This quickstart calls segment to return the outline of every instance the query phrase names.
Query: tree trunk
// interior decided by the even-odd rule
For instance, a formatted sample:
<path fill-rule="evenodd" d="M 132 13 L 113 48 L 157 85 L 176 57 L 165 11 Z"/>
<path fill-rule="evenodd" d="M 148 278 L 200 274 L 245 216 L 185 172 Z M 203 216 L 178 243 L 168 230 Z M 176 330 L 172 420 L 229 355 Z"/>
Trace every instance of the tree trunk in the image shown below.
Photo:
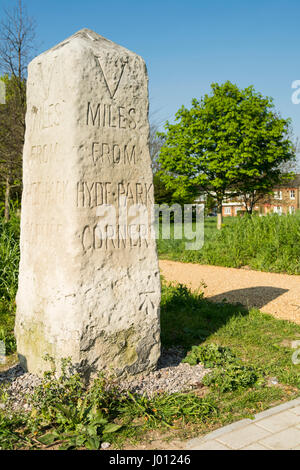
<path fill-rule="evenodd" d="M 253 210 L 253 206 L 254 206 L 253 200 L 245 198 L 247 197 L 245 195 L 244 199 L 244 203 L 246 211 L 246 213 L 251 215 Z"/>
<path fill-rule="evenodd" d="M 10 217 L 10 190 L 11 192 L 10 180 L 8 176 L 6 179 L 5 199 L 5 212 L 4 216 L 5 218 L 5 222 L 8 222 Z"/>
<path fill-rule="evenodd" d="M 246 203 L 246 210 L 247 214 L 251 215 L 253 210 L 253 207 L 251 203 L 248 205 Z"/>
<path fill-rule="evenodd" d="M 222 200 L 217 202 L 217 229 L 221 231 L 223 218 L 222 213 Z"/>
<path fill-rule="evenodd" d="M 249 204 L 249 207 L 248 214 L 251 215 L 253 214 L 253 211 L 255 203 L 254 200 L 251 200 Z"/>

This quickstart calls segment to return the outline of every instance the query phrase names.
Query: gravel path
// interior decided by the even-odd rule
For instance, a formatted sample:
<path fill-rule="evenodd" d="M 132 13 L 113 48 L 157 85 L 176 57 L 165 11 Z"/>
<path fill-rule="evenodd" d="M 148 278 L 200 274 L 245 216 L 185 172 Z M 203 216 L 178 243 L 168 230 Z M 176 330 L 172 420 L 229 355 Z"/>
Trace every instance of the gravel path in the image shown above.
<path fill-rule="evenodd" d="M 218 302 L 226 301 L 233 303 L 240 303 L 248 307 L 257 307 L 262 311 L 271 314 L 277 318 L 289 320 L 300 324 L 300 276 L 256 271 L 248 269 L 239 269 L 197 264 L 174 262 L 175 261 L 160 260 L 160 267 L 161 273 L 167 281 L 176 281 L 191 287 L 193 289 L 199 288 L 203 281 L 207 287 L 204 290 L 206 297 L 213 301 Z"/>

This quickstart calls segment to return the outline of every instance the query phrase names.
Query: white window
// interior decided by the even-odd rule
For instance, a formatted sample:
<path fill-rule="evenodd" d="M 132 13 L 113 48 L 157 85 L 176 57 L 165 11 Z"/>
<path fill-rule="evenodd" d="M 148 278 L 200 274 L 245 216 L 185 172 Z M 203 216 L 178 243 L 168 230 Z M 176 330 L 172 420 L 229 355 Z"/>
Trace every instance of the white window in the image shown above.
<path fill-rule="evenodd" d="M 295 212 L 295 207 L 293 206 L 289 206 L 289 212 L 290 214 L 294 214 Z"/>
<path fill-rule="evenodd" d="M 231 215 L 231 207 L 225 207 L 224 210 L 224 214 L 227 215 Z"/>
<path fill-rule="evenodd" d="M 290 190 L 290 199 L 295 199 L 295 190 Z"/>
<path fill-rule="evenodd" d="M 274 198 L 277 199 L 281 200 L 282 198 L 282 191 L 277 190 L 275 191 L 274 192 Z"/>
<path fill-rule="evenodd" d="M 282 213 L 282 207 L 280 206 L 274 206 L 274 210 L 273 208 L 274 213 L 278 213 L 280 216 Z"/>

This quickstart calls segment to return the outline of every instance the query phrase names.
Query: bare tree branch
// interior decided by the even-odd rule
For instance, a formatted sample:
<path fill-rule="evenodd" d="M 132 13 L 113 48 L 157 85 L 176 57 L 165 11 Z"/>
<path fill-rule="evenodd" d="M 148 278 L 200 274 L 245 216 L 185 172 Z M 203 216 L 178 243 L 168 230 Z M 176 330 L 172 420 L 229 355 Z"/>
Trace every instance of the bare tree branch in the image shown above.
<path fill-rule="evenodd" d="M 18 0 L 15 6 L 10 10 L 4 10 L 4 18 L 0 23 L 0 69 L 2 73 L 6 73 L 21 80 L 26 79 L 27 73 L 27 64 L 31 59 L 35 49 L 36 25 L 35 20 L 28 15 L 23 0 Z"/>
<path fill-rule="evenodd" d="M 0 184 L 5 184 L 5 219 L 9 220 L 9 208 L 12 188 L 18 187 L 21 188 L 22 176 L 22 151 L 24 142 L 25 124 L 26 100 L 26 87 L 27 67 L 28 63 L 31 58 L 35 48 L 35 22 L 27 13 L 23 0 L 16 0 L 15 5 L 11 10 L 4 10 L 3 18 L 0 22 L 0 70 L 3 75 L 2 79 L 5 83 L 6 87 L 6 103 L 0 105 Z"/>

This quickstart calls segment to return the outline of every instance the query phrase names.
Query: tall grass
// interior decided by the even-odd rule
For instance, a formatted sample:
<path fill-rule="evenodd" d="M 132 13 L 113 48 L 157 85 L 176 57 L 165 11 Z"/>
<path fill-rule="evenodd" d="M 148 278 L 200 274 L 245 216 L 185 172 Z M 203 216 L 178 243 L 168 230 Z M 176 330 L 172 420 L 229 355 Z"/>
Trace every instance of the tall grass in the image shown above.
<path fill-rule="evenodd" d="M 221 231 L 211 231 L 211 225 L 207 235 L 205 226 L 205 242 L 203 248 L 198 251 L 188 251 L 184 249 L 184 240 L 159 240 L 159 253 L 162 258 L 174 259 L 186 262 L 193 262 L 239 268 L 246 265 L 256 270 L 275 272 L 284 272 L 290 274 L 300 274 L 300 214 L 283 215 L 272 214 L 262 217 L 256 215 L 239 218 L 231 218 L 230 223 L 226 223 Z"/>
<path fill-rule="evenodd" d="M 4 341 L 7 355 L 12 353 L 16 350 L 15 339 L 13 333 L 14 323 L 15 299 L 18 283 L 18 270 L 20 254 L 19 244 L 20 226 L 20 219 L 16 211 L 12 211 L 10 220 L 7 224 L 0 212 L 0 341 Z"/>
<path fill-rule="evenodd" d="M 18 279 L 18 271 L 20 252 L 19 243 L 20 221 L 18 216 L 13 212 L 9 223 L 5 223 L 4 218 L 0 216 L 0 300 L 3 301 L 13 302 L 16 294 Z"/>

